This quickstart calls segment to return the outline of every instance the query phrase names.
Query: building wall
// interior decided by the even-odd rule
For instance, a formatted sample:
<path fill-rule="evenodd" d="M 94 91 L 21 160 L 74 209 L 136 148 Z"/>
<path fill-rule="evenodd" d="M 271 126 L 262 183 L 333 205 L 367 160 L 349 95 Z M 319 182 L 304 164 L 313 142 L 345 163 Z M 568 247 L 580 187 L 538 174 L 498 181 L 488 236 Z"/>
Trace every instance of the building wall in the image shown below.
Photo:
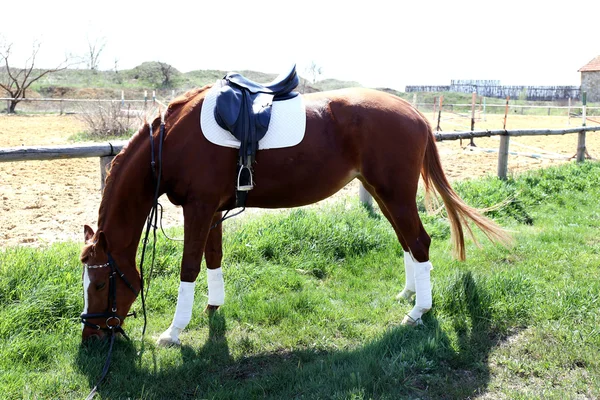
<path fill-rule="evenodd" d="M 587 91 L 587 102 L 600 102 L 600 71 L 591 71 L 589 72 L 581 72 L 581 91 Z"/>

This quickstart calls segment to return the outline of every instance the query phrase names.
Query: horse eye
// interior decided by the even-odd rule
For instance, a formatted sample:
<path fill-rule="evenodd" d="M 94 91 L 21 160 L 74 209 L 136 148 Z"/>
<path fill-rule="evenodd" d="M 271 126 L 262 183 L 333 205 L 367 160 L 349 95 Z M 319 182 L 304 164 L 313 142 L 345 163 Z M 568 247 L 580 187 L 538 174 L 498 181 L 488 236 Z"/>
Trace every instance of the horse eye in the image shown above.
<path fill-rule="evenodd" d="M 96 290 L 101 290 L 105 287 L 106 283 L 104 282 L 100 282 L 102 283 L 96 284 Z"/>

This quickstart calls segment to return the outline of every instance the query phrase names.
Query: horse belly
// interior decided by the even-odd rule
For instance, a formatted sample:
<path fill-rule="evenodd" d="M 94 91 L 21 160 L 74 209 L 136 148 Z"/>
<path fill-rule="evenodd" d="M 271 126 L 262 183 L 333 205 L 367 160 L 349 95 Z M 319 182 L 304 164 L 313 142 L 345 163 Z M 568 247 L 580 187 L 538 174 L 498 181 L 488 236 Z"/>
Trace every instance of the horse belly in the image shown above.
<path fill-rule="evenodd" d="M 288 149 L 266 150 L 259 152 L 254 170 L 255 188 L 248 194 L 248 206 L 252 207 L 273 208 L 286 208 L 306 205 L 314 203 L 331 196 L 341 189 L 348 183 L 358 176 L 358 170 L 353 162 L 339 153 L 315 150 L 311 152 L 302 152 L 295 148 Z"/>

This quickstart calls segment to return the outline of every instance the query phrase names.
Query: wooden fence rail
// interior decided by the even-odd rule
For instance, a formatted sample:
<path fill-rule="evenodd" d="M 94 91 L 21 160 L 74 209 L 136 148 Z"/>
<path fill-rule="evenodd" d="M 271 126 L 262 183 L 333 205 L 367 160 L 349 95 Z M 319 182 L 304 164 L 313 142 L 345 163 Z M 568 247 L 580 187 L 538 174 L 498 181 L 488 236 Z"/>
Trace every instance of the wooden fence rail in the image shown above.
<path fill-rule="evenodd" d="M 49 146 L 41 147 L 37 146 L 33 147 L 26 147 L 0 148 L 0 162 L 30 161 L 33 160 L 51 160 L 75 158 L 80 158 L 99 157 L 100 162 L 101 180 L 101 190 L 103 190 L 105 181 L 110 163 L 116 154 L 117 155 L 127 143 L 127 141 L 120 141 L 113 143 L 69 145 Z"/>
<path fill-rule="evenodd" d="M 82 144 L 65 146 L 25 147 L 0 148 L 0 162 L 10 162 L 36 160 L 49 160 L 74 158 L 99 157 L 101 169 L 101 184 L 103 188 L 107 167 L 112 159 L 127 144 L 126 140 L 114 143 L 92 144 Z M 498 177 L 506 180 L 509 152 L 509 137 L 516 136 L 561 135 L 575 133 L 579 134 L 576 156 L 577 161 L 584 161 L 586 155 L 585 136 L 586 132 L 595 131 L 600 131 L 600 126 L 583 126 L 564 129 L 536 129 L 468 131 L 448 133 L 435 133 L 436 141 L 441 141 L 465 139 L 472 139 L 485 137 L 500 136 L 500 144 L 498 152 Z M 372 204 L 372 198 L 361 184 L 359 195 L 362 202 L 366 204 Z"/>

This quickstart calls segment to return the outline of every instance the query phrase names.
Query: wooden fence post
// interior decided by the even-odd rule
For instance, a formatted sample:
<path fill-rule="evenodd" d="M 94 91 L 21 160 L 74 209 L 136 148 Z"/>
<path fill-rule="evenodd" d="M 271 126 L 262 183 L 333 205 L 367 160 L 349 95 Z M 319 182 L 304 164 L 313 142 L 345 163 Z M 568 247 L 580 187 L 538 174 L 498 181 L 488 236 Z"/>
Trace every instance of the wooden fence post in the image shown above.
<path fill-rule="evenodd" d="M 439 107 L 438 114 L 436 131 L 441 131 L 441 125 L 440 127 L 441 122 L 441 118 L 443 103 L 443 95 L 439 97 Z"/>
<path fill-rule="evenodd" d="M 472 94 L 471 114 L 471 131 L 474 131 L 475 125 L 475 106 L 476 98 L 477 94 L 476 91 L 473 91 Z M 474 147 L 477 145 L 475 145 L 473 137 L 471 137 L 470 140 L 470 146 Z"/>
<path fill-rule="evenodd" d="M 110 169 L 110 166 L 114 156 L 105 156 L 103 157 L 99 157 L 100 161 L 101 184 L 101 193 L 103 192 L 105 185 L 106 178 Z"/>
<path fill-rule="evenodd" d="M 585 160 L 586 150 L 586 132 L 587 131 L 583 130 L 578 133 L 578 139 L 577 154 L 576 158 L 577 162 L 582 162 Z M 586 115 L 586 92 L 582 92 L 582 126 L 585 127 L 587 118 Z"/>
<path fill-rule="evenodd" d="M 507 180 L 508 161 L 509 141 L 509 134 L 505 134 L 500 136 L 500 142 L 498 154 L 498 167 L 497 174 L 499 179 L 503 180 Z"/>
<path fill-rule="evenodd" d="M 372 206 L 373 201 L 372 197 L 369 192 L 365 189 L 365 188 L 361 181 L 359 191 L 359 199 L 362 204 L 368 206 Z"/>
<path fill-rule="evenodd" d="M 504 113 L 503 129 L 505 129 L 506 131 L 507 118 L 509 107 L 509 102 L 510 96 L 507 95 L 506 98 L 505 115 Z"/>

